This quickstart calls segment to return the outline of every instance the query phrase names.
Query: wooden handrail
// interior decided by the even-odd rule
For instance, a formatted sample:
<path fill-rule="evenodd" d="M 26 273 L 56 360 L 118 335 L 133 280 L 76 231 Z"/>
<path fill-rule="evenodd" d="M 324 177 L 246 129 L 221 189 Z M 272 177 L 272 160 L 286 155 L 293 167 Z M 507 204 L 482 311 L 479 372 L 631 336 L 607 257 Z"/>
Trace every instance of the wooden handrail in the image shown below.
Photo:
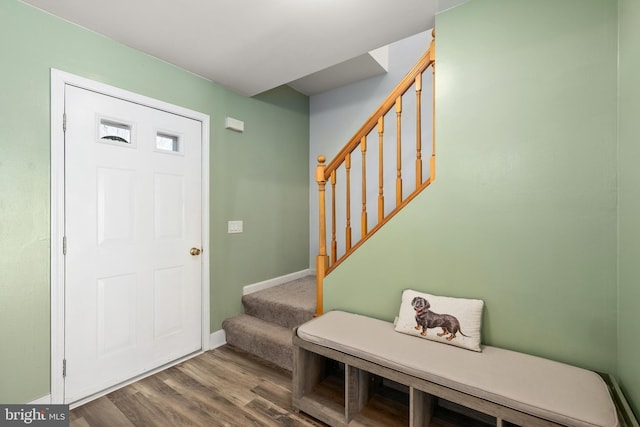
<path fill-rule="evenodd" d="M 316 261 L 317 306 L 316 315 L 321 315 L 323 311 L 323 281 L 326 276 L 422 191 L 435 180 L 435 41 L 432 40 L 426 52 L 341 150 L 336 157 L 327 164 L 325 156 L 319 156 L 316 171 L 316 180 L 319 187 L 319 251 Z M 416 179 L 415 188 L 405 198 L 403 194 L 403 177 L 402 154 L 408 145 L 402 143 L 403 97 L 412 86 L 415 86 L 416 98 L 415 112 L 416 116 L 415 167 Z M 385 117 L 395 106 L 396 124 L 395 168 L 395 207 L 385 215 L 384 208 L 384 183 L 383 174 L 384 162 L 383 157 Z M 422 76 L 430 66 L 433 73 L 432 130 L 432 149 L 429 167 L 429 176 L 423 182 L 422 163 Z M 368 224 L 367 199 L 367 136 L 377 127 L 378 136 L 378 191 L 376 224 L 369 230 Z M 352 154 L 359 146 L 362 158 L 361 165 L 361 229 L 360 238 L 354 245 L 351 230 L 351 202 L 352 184 L 351 180 Z M 337 200 L 337 170 L 344 165 L 346 206 L 344 254 L 338 257 L 338 242 L 336 210 Z M 331 230 L 330 253 L 327 252 L 327 220 L 325 195 L 327 182 L 330 182 L 331 196 Z"/>
<path fill-rule="evenodd" d="M 369 134 L 375 127 L 378 123 L 378 120 L 386 114 L 395 104 L 397 98 L 405 94 L 408 89 L 414 84 L 417 75 L 421 75 L 425 72 L 427 68 L 435 62 L 435 53 L 434 42 L 432 41 L 430 47 L 409 72 L 354 135 L 329 164 L 325 167 L 325 179 L 329 176 L 332 171 L 337 169 L 341 165 L 345 158 L 347 153 L 353 152 L 358 146 L 362 138 Z"/>

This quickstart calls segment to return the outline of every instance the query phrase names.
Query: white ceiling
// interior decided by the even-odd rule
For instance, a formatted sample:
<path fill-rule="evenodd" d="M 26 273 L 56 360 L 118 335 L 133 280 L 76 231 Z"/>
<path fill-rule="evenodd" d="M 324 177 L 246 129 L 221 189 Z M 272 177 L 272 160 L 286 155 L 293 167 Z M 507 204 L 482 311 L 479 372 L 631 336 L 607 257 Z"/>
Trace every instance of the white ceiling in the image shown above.
<path fill-rule="evenodd" d="M 345 84 L 338 76 L 343 75 L 350 81 L 358 78 L 356 70 L 361 69 L 365 78 L 376 72 L 385 72 L 368 52 L 433 27 L 435 13 L 458 4 L 465 0 L 108 0 L 23 0 L 24 2 L 168 62 L 248 96 L 254 95 L 284 84 L 295 82 L 292 86 L 308 94 Z M 322 77 L 326 71 L 331 77 Z"/>

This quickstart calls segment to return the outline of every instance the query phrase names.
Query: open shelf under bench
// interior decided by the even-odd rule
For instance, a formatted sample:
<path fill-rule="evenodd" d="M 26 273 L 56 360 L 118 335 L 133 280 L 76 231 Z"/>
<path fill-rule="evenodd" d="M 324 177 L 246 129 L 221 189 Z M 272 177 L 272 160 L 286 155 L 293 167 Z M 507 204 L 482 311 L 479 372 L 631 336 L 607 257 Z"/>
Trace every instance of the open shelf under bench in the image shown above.
<path fill-rule="evenodd" d="M 548 427 L 561 425 L 455 390 L 409 375 L 327 347 L 306 341 L 294 335 L 293 400 L 294 407 L 332 426 L 427 426 L 436 427 L 447 426 Z"/>
<path fill-rule="evenodd" d="M 424 381 L 331 349 L 299 340 L 294 349 L 294 369 L 293 402 L 294 407 L 332 426 L 362 425 L 377 426 L 417 426 L 440 425 L 453 426 L 457 421 L 466 426 L 507 426 L 516 425 L 490 415 L 482 400 Z M 439 396 L 445 399 L 442 405 L 437 404 L 438 399 L 433 394 L 434 388 L 440 390 Z M 441 415 L 430 425 L 434 412 Z M 449 421 L 440 422 L 439 417 Z M 463 405 L 452 403 L 457 401 Z"/>
<path fill-rule="evenodd" d="M 470 420 L 480 421 L 482 426 L 570 427 L 639 427 L 614 378 L 559 362 L 492 346 L 484 346 L 481 353 L 467 351 L 398 333 L 392 323 L 361 315 L 333 310 L 304 324 L 295 330 L 293 340 L 293 369 L 292 406 L 333 426 L 362 425 L 398 425 L 442 427 L 471 426 Z M 440 413 L 444 410 L 472 415 L 459 423 L 441 423 Z M 399 398 L 390 398 L 386 384 L 402 391 Z M 388 413 L 393 422 L 381 421 Z"/>

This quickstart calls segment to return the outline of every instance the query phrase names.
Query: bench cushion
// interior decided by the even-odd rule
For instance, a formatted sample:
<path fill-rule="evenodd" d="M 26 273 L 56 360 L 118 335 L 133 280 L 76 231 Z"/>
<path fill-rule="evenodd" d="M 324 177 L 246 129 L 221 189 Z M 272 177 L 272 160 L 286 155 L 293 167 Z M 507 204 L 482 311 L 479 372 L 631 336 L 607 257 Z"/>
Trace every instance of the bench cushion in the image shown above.
<path fill-rule="evenodd" d="M 615 427 L 619 426 L 615 407 L 604 380 L 596 373 L 584 369 L 538 357 L 485 345 L 481 353 L 467 351 L 395 332 L 392 323 L 360 315 L 339 311 L 331 311 L 304 324 L 296 330 L 301 339 L 346 353 L 395 370 L 505 406 L 561 424 L 573 426 L 584 426 Z"/>

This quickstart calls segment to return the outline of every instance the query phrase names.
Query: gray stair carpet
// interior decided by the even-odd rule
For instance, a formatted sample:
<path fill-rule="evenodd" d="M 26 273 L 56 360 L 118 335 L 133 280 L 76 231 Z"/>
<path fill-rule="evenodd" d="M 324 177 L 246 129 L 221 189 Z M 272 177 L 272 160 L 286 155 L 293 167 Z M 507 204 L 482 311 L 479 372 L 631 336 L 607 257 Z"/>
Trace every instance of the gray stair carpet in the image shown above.
<path fill-rule="evenodd" d="M 296 280 L 247 295 L 242 297 L 245 314 L 224 320 L 222 326 L 225 331 L 227 343 L 271 362 L 287 370 L 292 370 L 292 329 L 313 318 L 316 304 L 315 291 L 315 276 L 307 276 Z"/>

